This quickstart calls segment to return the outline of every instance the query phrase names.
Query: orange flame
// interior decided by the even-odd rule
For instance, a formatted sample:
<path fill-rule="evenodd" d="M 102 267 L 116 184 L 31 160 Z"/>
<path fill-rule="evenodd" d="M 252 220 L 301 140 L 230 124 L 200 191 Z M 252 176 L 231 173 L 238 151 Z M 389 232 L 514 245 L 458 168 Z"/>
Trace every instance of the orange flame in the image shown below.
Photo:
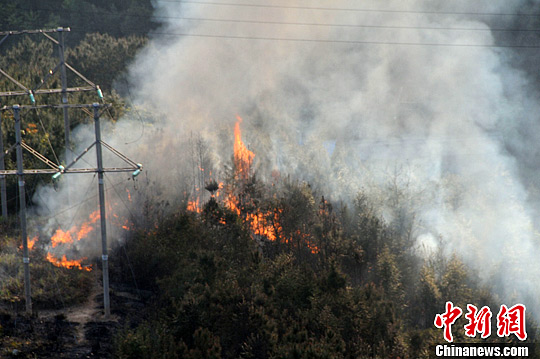
<path fill-rule="evenodd" d="M 36 234 L 31 240 L 28 236 L 27 241 L 27 248 L 30 250 L 32 250 L 34 247 L 38 239 L 38 237 Z M 19 249 L 22 249 L 23 247 L 22 243 L 19 247 Z"/>
<path fill-rule="evenodd" d="M 88 259 L 85 257 L 78 260 L 67 260 L 66 255 L 63 255 L 61 259 L 59 259 L 53 256 L 52 253 L 47 253 L 47 257 L 46 257 L 49 262 L 58 267 L 70 268 L 75 268 L 80 270 L 91 271 L 92 269 L 91 265 L 86 266 L 82 266 L 81 263 L 82 261 Z"/>
<path fill-rule="evenodd" d="M 263 236 L 272 241 L 282 240 L 285 243 L 291 243 L 293 239 L 283 236 L 283 229 L 280 224 L 280 218 L 281 210 L 271 211 L 262 211 L 258 209 L 253 213 L 247 213 L 243 214 L 240 202 L 233 194 L 229 194 L 224 201 L 229 208 L 248 223 L 252 231 L 256 235 Z M 253 152 L 248 150 L 241 138 L 240 124 L 243 119 L 238 115 L 234 130 L 234 164 L 237 177 L 245 180 L 249 177 L 252 162 L 255 156 Z M 300 234 L 307 247 L 314 253 L 318 253 L 319 249 L 309 241 L 309 234 Z"/>
<path fill-rule="evenodd" d="M 81 224 L 80 227 L 74 226 L 67 231 L 61 229 L 57 229 L 51 239 L 51 244 L 54 249 L 60 245 L 69 245 L 74 243 L 74 239 L 79 241 L 85 238 L 95 229 L 93 225 L 100 219 L 100 214 L 98 209 L 90 214 L 89 220 Z M 81 263 L 87 257 L 77 260 L 68 260 L 64 254 L 61 260 L 57 258 L 51 253 L 48 251 L 46 259 L 54 265 L 58 267 L 75 268 L 88 271 L 93 270 L 88 266 L 82 266 Z"/>
<path fill-rule="evenodd" d="M 199 198 L 196 198 L 198 199 L 192 201 L 188 201 L 187 208 L 188 211 L 197 213 L 201 213 L 202 211 L 202 210 L 199 205 Z"/>
<path fill-rule="evenodd" d="M 38 238 L 38 236 L 34 236 L 33 238 L 28 240 L 27 245 L 29 250 L 32 250 Z"/>
<path fill-rule="evenodd" d="M 29 123 L 27 129 L 26 127 L 26 132 L 29 134 L 34 134 L 38 132 L 37 125 L 34 123 Z"/>
<path fill-rule="evenodd" d="M 73 226 L 70 230 L 64 231 L 61 229 L 57 229 L 54 234 L 51 238 L 52 247 L 54 248 L 61 244 L 69 244 L 73 243 L 73 238 L 75 238 L 79 241 L 84 238 L 90 233 L 94 230 L 93 224 L 99 220 L 100 216 L 99 211 L 97 210 L 90 214 L 90 219 L 82 224 L 79 229 L 77 226 Z"/>
<path fill-rule="evenodd" d="M 234 134 L 234 162 L 236 171 L 239 176 L 243 179 L 247 179 L 249 175 L 250 169 L 253 159 L 256 155 L 251 151 L 249 151 L 242 141 L 241 136 L 240 123 L 242 122 L 242 118 L 239 116 L 237 116 L 237 121 L 235 125 Z"/>
<path fill-rule="evenodd" d="M 223 200 L 224 204 L 246 222 L 247 222 L 253 234 L 257 236 L 262 236 L 271 241 L 281 241 L 284 243 L 292 243 L 292 238 L 286 237 L 283 233 L 283 229 L 280 223 L 281 209 L 273 211 L 263 211 L 257 208 L 255 212 L 247 213 L 243 207 L 239 199 L 232 193 L 227 193 Z M 234 157 L 235 177 L 244 180 L 249 178 L 251 167 L 255 154 L 246 147 L 242 140 L 241 135 L 240 125 L 242 118 L 238 115 L 234 130 Z M 309 234 L 302 234 L 299 229 L 294 235 L 302 239 L 302 242 L 310 249 L 312 253 L 318 253 L 319 249 L 311 243 Z M 189 201 L 186 210 L 200 214 L 201 210 L 198 196 L 197 199 Z M 219 183 L 219 189 L 224 188 L 223 183 Z M 219 197 L 219 190 L 215 193 L 215 197 Z M 222 218 L 220 222 L 226 224 L 225 219 Z M 199 166 L 200 171 L 204 170 Z"/>
<path fill-rule="evenodd" d="M 70 231 L 66 232 L 61 229 L 57 229 L 55 233 L 51 238 L 52 247 L 54 248 L 58 246 L 60 244 L 73 243 L 73 240 Z"/>
<path fill-rule="evenodd" d="M 272 225 L 268 220 L 269 216 L 271 216 L 271 213 L 263 213 L 257 210 L 257 213 L 248 214 L 246 218 L 250 222 L 250 226 L 254 233 L 257 235 L 263 236 L 267 238 L 272 241 L 276 241 L 278 237 L 276 231 L 276 227 L 272 226 Z M 274 221 L 274 224 L 278 225 L 276 221 Z"/>
<path fill-rule="evenodd" d="M 89 233 L 93 231 L 95 229 L 89 224 L 91 223 L 83 223 L 81 226 L 80 230 L 77 233 L 77 240 L 81 240 L 81 239 L 86 237 Z"/>
<path fill-rule="evenodd" d="M 223 189 L 224 185 L 223 186 L 223 182 L 220 182 L 218 185 L 219 189 L 217 191 L 216 190 L 215 197 L 219 197 L 220 195 L 220 190 Z"/>
<path fill-rule="evenodd" d="M 75 240 L 80 241 L 88 237 L 88 235 L 96 229 L 95 223 L 101 219 L 100 210 L 96 210 L 89 215 L 89 219 L 78 226 L 74 225 L 69 230 L 65 231 L 59 228 L 55 232 L 51 238 L 51 244 L 52 248 L 63 246 L 71 247 Z M 64 254 L 61 259 L 59 259 L 49 252 L 46 257 L 48 261 L 58 267 L 75 268 L 88 271 L 92 270 L 91 266 L 82 266 L 81 262 L 87 258 L 68 260 Z M 112 204 L 108 203 L 107 207 L 109 215 L 106 216 L 110 219 L 112 224 L 125 230 L 130 230 L 131 223 L 128 219 L 122 218 L 114 212 L 113 207 L 116 203 Z M 131 202 L 131 193 L 127 188 L 126 191 L 129 199 Z M 28 248 L 31 248 L 30 243 Z"/>

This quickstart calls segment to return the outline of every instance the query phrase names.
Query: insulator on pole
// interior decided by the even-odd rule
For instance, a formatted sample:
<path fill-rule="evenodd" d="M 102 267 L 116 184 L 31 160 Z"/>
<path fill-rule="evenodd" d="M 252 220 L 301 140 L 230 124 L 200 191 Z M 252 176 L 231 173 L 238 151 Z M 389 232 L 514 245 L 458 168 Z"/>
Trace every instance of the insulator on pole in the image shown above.
<path fill-rule="evenodd" d="M 137 170 L 136 170 L 132 173 L 132 177 L 134 178 L 138 176 L 139 175 L 141 171 L 143 166 L 141 165 L 143 164 L 137 163 L 137 168 L 138 166 Z"/>
<path fill-rule="evenodd" d="M 65 168 L 64 166 L 60 165 L 59 164 L 58 169 L 60 171 L 56 172 L 52 177 L 54 181 L 55 180 L 57 179 L 62 175 Z"/>
<path fill-rule="evenodd" d="M 97 93 L 100 100 L 103 100 L 104 97 L 102 91 L 99 86 L 100 85 L 96 86 Z"/>

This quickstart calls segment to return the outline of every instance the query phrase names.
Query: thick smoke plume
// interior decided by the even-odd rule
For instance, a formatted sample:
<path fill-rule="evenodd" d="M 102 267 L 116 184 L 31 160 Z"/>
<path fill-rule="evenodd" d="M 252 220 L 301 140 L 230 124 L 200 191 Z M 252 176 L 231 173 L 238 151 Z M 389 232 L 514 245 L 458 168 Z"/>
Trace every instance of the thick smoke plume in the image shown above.
<path fill-rule="evenodd" d="M 138 183 L 148 196 L 177 203 L 196 186 L 194 168 L 201 166 L 217 177 L 231 162 L 234 121 L 241 115 L 244 139 L 254 153 L 259 176 L 268 178 L 273 171 L 306 181 L 337 199 L 350 203 L 361 189 L 380 204 L 381 214 L 391 223 L 399 216 L 415 217 L 413 236 L 420 245 L 435 248 L 439 237 L 445 239 L 449 251 L 456 251 L 504 296 L 522 300 L 538 297 L 538 237 L 534 218 L 538 216 L 538 171 L 531 158 L 540 148 L 533 134 L 538 133 L 538 92 L 516 60 L 520 50 L 497 46 L 512 43 L 513 38 L 501 35 L 491 29 L 512 26 L 517 18 L 510 16 L 484 16 L 476 13 L 510 14 L 520 12 L 524 3 L 488 0 L 443 2 L 421 1 L 346 1 L 317 3 L 320 8 L 403 10 L 407 12 L 336 11 L 295 8 L 207 5 L 177 2 L 158 2 L 157 14 L 167 21 L 137 58 L 130 71 L 131 95 L 137 111 L 106 131 L 105 140 L 145 166 L 145 175 Z M 59 211 L 55 205 L 64 193 L 43 189 L 36 199 Z M 87 176 L 78 189 L 71 184 L 71 201 L 77 204 L 90 180 Z M 79 129 L 79 144 L 90 134 L 91 129 Z M 293 4 L 298 7 L 316 7 L 308 1 Z M 284 1 L 275 5 L 292 6 Z M 540 314 L 540 306 L 531 310 Z"/>

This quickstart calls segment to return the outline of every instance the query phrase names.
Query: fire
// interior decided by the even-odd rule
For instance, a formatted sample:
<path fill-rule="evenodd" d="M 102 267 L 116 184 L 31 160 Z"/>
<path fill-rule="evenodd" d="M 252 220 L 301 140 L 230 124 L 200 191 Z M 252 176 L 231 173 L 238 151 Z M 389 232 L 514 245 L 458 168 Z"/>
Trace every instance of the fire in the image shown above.
<path fill-rule="evenodd" d="M 235 125 L 234 132 L 234 162 L 236 173 L 243 179 L 247 179 L 249 175 L 251 165 L 255 154 L 247 149 L 242 140 L 241 136 L 240 123 L 242 122 L 242 118 L 239 116 L 237 116 L 237 121 Z"/>
<path fill-rule="evenodd" d="M 283 228 L 280 223 L 283 211 L 281 209 L 267 210 L 262 210 L 258 208 L 248 212 L 245 209 L 239 198 L 225 187 L 222 182 L 218 183 L 214 183 L 205 188 L 212 192 L 212 197 L 219 197 L 221 189 L 226 188 L 222 201 L 230 210 L 234 212 L 248 224 L 254 236 L 264 237 L 271 241 L 278 241 L 285 243 L 292 244 L 293 240 L 284 234 Z M 235 178 L 245 182 L 249 179 L 250 175 L 251 167 L 255 154 L 246 147 L 242 140 L 240 125 L 242 121 L 241 116 L 237 116 L 237 121 L 234 128 L 234 158 Z M 301 238 L 303 244 L 313 253 L 318 253 L 319 249 L 311 241 L 311 236 L 298 230 L 294 234 L 295 237 Z M 188 201 L 187 210 L 193 212 L 200 213 L 201 211 L 199 196 L 196 199 Z M 223 218 L 220 222 L 226 224 Z M 205 169 L 199 167 L 200 172 Z"/>
<path fill-rule="evenodd" d="M 75 225 L 66 231 L 60 228 L 56 230 L 51 238 L 51 248 L 64 247 L 70 250 L 75 241 L 80 241 L 88 237 L 96 228 L 96 222 L 101 219 L 100 210 L 96 210 L 90 214 L 88 219 L 79 226 Z M 53 253 L 48 252 L 46 256 L 47 260 L 57 267 L 74 268 L 82 270 L 90 271 L 92 270 L 91 265 L 86 266 L 82 266 L 81 262 L 87 259 L 86 257 L 79 259 L 68 260 L 64 254 L 61 259 L 57 258 Z M 113 225 L 126 230 L 130 230 L 131 226 L 130 221 L 117 215 L 113 209 L 116 203 L 111 204 L 108 202 L 107 207 L 108 213 L 107 217 Z M 29 243 L 29 248 L 32 248 L 37 237 L 30 242 Z M 127 188 L 126 190 L 128 198 L 131 202 L 131 193 Z"/>
<path fill-rule="evenodd" d="M 255 235 L 263 236 L 274 242 L 278 237 L 276 231 L 276 227 L 269 223 L 268 218 L 276 218 L 270 213 L 265 213 L 259 210 L 255 213 L 248 213 L 243 216 L 238 200 L 234 195 L 230 194 L 225 200 L 226 205 L 239 216 L 244 218 L 249 224 L 252 230 Z M 250 174 L 251 165 L 255 155 L 252 151 L 248 150 L 242 140 L 240 125 L 242 121 L 241 117 L 237 115 L 237 121 L 234 130 L 234 145 L 233 149 L 234 153 L 234 162 L 236 175 L 243 180 L 247 180 Z"/>
<path fill-rule="evenodd" d="M 28 239 L 27 245 L 29 250 L 32 250 L 38 238 L 39 237 L 35 236 L 31 239 Z"/>
<path fill-rule="evenodd" d="M 30 250 L 32 250 L 34 247 L 38 239 L 38 237 L 37 235 L 30 239 L 30 237 L 27 238 L 27 248 Z M 23 248 L 22 243 L 19 247 L 19 249 L 21 249 Z"/>
<path fill-rule="evenodd" d="M 92 270 L 91 265 L 87 266 L 83 266 L 81 265 L 82 261 L 86 260 L 87 258 L 85 257 L 78 260 L 67 260 L 66 255 L 63 255 L 61 259 L 59 259 L 55 257 L 49 252 L 46 257 L 49 262 L 58 267 L 70 268 L 75 268 L 81 270 L 90 271 Z"/>
<path fill-rule="evenodd" d="M 199 198 L 195 199 L 197 200 L 192 201 L 188 201 L 187 210 L 191 212 L 200 213 L 202 212 L 202 210 L 199 205 Z"/>
<path fill-rule="evenodd" d="M 255 235 L 262 236 L 271 241 L 280 241 L 288 244 L 293 243 L 292 238 L 284 235 L 283 228 L 280 223 L 282 210 L 278 209 L 274 212 L 268 211 L 265 212 L 257 209 L 255 213 L 250 213 L 242 214 L 242 211 L 239 206 L 237 199 L 233 196 L 229 196 L 225 202 L 228 207 L 247 222 Z M 310 235 L 306 233 L 302 233 L 300 230 L 296 230 L 294 235 L 302 239 L 302 241 L 310 250 L 314 254 L 319 252 L 319 248 L 312 243 Z"/>
<path fill-rule="evenodd" d="M 75 237 L 79 241 L 82 239 L 87 237 L 94 229 L 93 225 L 100 219 L 100 215 L 98 209 L 90 215 L 89 220 L 85 222 L 78 229 L 75 225 L 69 231 L 64 231 L 61 229 L 57 229 L 54 234 L 51 238 L 52 247 L 54 248 L 61 244 L 72 244 Z"/>
<path fill-rule="evenodd" d="M 282 212 L 281 208 L 273 211 L 263 211 L 257 208 L 251 213 L 245 213 L 239 199 L 230 192 L 224 201 L 226 206 L 247 222 L 255 235 L 264 237 L 271 241 L 280 241 L 284 243 L 292 243 L 292 239 L 284 235 L 282 227 L 280 223 Z M 234 130 L 234 162 L 237 178 L 245 180 L 249 179 L 250 173 L 251 165 L 255 156 L 253 152 L 248 150 L 241 138 L 241 134 L 240 125 L 243 120 L 238 115 Z M 319 249 L 311 243 L 309 234 L 302 233 L 298 230 L 295 234 L 301 238 L 303 243 L 310 249 L 312 253 L 318 253 Z"/>
<path fill-rule="evenodd" d="M 52 247 L 54 248 L 61 244 L 73 243 L 73 241 L 70 231 L 66 232 L 61 229 L 57 229 L 55 233 L 51 238 Z"/>
<path fill-rule="evenodd" d="M 125 223 L 121 225 L 121 228 L 127 231 L 130 231 L 131 229 L 131 228 L 129 220 L 126 219 L 124 222 Z"/>
<path fill-rule="evenodd" d="M 90 214 L 89 219 L 79 226 L 72 226 L 72 228 L 67 231 L 61 229 L 57 229 L 51 239 L 51 246 L 55 248 L 62 245 L 69 245 L 73 244 L 75 240 L 79 241 L 85 238 L 95 229 L 94 224 L 100 219 L 100 215 L 98 209 Z M 65 255 L 60 259 L 56 258 L 51 252 L 48 252 L 46 258 L 50 262 L 57 267 L 74 268 L 88 271 L 92 270 L 91 266 L 82 267 L 81 262 L 86 259 L 86 257 L 78 260 L 67 260 Z"/>
<path fill-rule="evenodd" d="M 82 224 L 80 229 L 77 233 L 77 240 L 81 240 L 81 239 L 86 237 L 89 233 L 93 231 L 95 229 L 89 224 L 91 223 L 84 223 Z"/>
<path fill-rule="evenodd" d="M 211 192 L 211 197 L 218 198 L 220 195 L 220 190 L 224 188 L 224 186 L 223 182 L 219 182 L 217 185 L 217 189 L 215 191 Z M 207 188 L 208 190 L 208 187 Z"/>
<path fill-rule="evenodd" d="M 272 241 L 274 241 L 278 238 L 276 232 L 276 228 L 269 224 L 266 218 L 267 214 L 260 212 L 249 214 L 248 213 L 247 218 L 251 225 L 251 228 L 256 235 L 264 236 L 265 237 Z"/>

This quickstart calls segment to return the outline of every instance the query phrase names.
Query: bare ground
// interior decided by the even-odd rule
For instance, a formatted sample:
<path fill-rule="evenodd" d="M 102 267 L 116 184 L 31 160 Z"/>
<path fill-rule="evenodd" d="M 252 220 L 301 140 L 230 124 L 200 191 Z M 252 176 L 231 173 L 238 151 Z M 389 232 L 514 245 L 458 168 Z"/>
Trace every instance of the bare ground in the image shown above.
<path fill-rule="evenodd" d="M 31 316 L 21 313 L 13 313 L 8 310 L 0 310 L 0 358 L 53 358 L 57 359 L 68 358 L 72 359 L 83 358 L 112 358 L 114 334 L 123 326 L 128 315 L 141 309 L 144 305 L 137 296 L 125 291 L 122 292 L 111 290 L 111 302 L 112 316 L 108 319 L 104 319 L 102 301 L 103 297 L 101 285 L 96 280 L 86 302 L 81 304 L 63 309 L 42 311 Z"/>

